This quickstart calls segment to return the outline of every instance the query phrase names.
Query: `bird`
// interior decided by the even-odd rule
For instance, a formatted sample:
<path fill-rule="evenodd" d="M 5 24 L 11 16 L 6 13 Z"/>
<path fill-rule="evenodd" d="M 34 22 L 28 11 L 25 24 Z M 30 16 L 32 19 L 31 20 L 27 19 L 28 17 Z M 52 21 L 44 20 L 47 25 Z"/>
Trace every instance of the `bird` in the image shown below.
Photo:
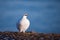
<path fill-rule="evenodd" d="M 25 31 L 29 28 L 30 24 L 30 22 L 28 18 L 27 19 L 28 15 L 29 14 L 25 13 L 22 18 L 20 22 L 19 20 L 18 28 L 19 32 L 21 32 L 25 33 Z"/>

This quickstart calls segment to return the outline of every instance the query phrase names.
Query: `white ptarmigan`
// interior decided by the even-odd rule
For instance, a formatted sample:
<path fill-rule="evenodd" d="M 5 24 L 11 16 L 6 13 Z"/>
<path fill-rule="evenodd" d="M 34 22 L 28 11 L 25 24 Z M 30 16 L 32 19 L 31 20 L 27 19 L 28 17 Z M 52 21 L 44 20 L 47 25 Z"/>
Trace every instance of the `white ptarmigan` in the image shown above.
<path fill-rule="evenodd" d="M 19 32 L 24 32 L 29 28 L 30 24 L 30 22 L 27 18 L 27 16 L 29 15 L 25 14 L 24 15 L 19 23 L 19 24 L 18 28 Z"/>

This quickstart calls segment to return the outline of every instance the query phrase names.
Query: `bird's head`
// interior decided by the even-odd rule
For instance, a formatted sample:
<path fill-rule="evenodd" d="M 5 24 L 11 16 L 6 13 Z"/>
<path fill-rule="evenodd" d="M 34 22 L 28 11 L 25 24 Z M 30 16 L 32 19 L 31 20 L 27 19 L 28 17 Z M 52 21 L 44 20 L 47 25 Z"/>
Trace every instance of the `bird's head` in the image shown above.
<path fill-rule="evenodd" d="M 27 12 L 26 14 L 25 12 L 24 16 L 28 16 Z"/>
<path fill-rule="evenodd" d="M 23 17 L 27 18 L 28 14 L 26 12 Z"/>

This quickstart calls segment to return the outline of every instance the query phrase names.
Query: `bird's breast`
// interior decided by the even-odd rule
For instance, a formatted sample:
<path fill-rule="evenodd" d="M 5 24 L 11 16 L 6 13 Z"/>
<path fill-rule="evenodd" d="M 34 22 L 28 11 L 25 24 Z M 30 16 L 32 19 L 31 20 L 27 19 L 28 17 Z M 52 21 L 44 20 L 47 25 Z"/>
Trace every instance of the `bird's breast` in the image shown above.
<path fill-rule="evenodd" d="M 21 20 L 21 25 L 24 26 L 29 26 L 30 25 L 30 21 L 27 19 L 23 19 L 25 20 Z"/>

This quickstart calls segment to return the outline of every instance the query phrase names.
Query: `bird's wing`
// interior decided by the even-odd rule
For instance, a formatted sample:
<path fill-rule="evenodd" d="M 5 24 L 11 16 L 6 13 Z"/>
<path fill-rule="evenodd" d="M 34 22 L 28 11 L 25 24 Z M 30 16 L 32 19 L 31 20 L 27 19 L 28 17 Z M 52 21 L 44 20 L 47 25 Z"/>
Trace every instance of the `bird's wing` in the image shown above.
<path fill-rule="evenodd" d="M 17 29 L 20 30 L 20 28 L 21 24 L 17 23 Z"/>

